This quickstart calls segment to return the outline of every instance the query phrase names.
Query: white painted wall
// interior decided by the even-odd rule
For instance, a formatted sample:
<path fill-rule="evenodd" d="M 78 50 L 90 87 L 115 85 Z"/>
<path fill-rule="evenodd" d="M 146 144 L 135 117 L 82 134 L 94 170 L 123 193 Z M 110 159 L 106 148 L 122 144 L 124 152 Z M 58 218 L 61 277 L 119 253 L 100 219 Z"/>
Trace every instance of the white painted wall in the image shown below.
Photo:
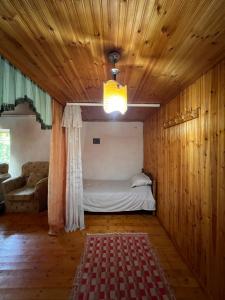
<path fill-rule="evenodd" d="M 51 130 L 41 130 L 41 125 L 36 121 L 35 116 L 27 115 L 29 116 L 21 116 L 10 116 L 8 117 L 4 116 L 0 117 L 0 128 L 6 129 L 10 129 L 11 143 L 11 159 L 9 167 L 9 170 L 12 177 L 19 176 L 21 173 L 21 167 L 25 162 L 30 161 L 45 161 L 49 160 L 50 138 Z"/>
<path fill-rule="evenodd" d="M 93 179 L 109 179 L 116 180 L 127 179 L 140 171 L 143 166 L 143 122 L 84 122 L 82 132 L 82 149 L 83 171 L 84 178 Z M 49 160 L 50 136 L 52 130 L 41 130 L 40 124 L 35 120 L 35 116 L 18 116 L 0 117 L 0 128 L 6 129 L 10 129 L 11 139 L 11 151 L 10 172 L 13 177 L 21 175 L 21 168 L 22 164 L 28 161 Z M 93 138 L 101 138 L 101 145 L 93 145 Z"/>
<path fill-rule="evenodd" d="M 105 179 L 118 180 L 127 179 L 140 171 L 143 166 L 143 122 L 85 122 L 82 131 L 82 142 L 84 151 L 82 151 L 83 171 L 84 178 L 89 179 Z M 93 138 L 101 138 L 101 144 L 97 145 L 93 144 Z"/>

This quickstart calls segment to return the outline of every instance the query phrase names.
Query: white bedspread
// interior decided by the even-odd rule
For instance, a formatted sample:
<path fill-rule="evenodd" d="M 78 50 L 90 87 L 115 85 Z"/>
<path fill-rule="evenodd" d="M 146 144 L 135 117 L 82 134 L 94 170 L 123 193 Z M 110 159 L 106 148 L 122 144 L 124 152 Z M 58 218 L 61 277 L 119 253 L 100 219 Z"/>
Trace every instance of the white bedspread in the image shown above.
<path fill-rule="evenodd" d="M 144 186 L 132 188 L 130 181 L 119 181 L 97 180 L 84 180 L 84 197 L 83 201 L 84 205 L 84 210 L 94 212 L 110 212 L 129 211 L 142 210 L 155 211 L 155 203 L 150 186 Z"/>

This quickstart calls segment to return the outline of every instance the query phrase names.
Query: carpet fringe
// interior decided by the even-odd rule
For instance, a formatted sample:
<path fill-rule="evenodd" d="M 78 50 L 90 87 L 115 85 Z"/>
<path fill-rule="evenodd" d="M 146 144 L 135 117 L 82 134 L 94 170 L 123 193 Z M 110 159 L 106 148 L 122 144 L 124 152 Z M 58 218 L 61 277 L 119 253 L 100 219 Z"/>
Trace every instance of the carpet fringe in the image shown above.
<path fill-rule="evenodd" d="M 108 233 L 86 233 L 87 236 L 102 236 L 117 235 L 148 235 L 148 233 L 140 232 L 112 232 Z"/>

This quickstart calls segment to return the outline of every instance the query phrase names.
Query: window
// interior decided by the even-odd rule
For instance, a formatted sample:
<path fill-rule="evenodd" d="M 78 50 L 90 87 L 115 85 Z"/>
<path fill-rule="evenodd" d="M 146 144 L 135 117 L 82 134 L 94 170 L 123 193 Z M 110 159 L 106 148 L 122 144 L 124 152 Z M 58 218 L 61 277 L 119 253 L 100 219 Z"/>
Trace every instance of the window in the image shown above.
<path fill-rule="evenodd" d="M 8 129 L 0 129 L 0 163 L 9 163 L 10 159 L 10 130 Z"/>

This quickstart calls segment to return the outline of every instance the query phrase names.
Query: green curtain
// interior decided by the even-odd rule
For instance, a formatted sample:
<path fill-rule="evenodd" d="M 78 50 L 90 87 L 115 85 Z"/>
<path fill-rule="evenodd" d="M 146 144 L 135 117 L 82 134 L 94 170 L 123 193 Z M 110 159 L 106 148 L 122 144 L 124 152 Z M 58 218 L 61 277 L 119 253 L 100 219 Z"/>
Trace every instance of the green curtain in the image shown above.
<path fill-rule="evenodd" d="M 4 111 L 10 110 L 14 110 L 16 105 L 22 102 L 28 102 L 33 110 L 36 114 L 36 118 L 41 124 L 41 129 L 50 129 L 52 124 L 51 99 L 49 95 L 41 89 L 32 81 L 21 73 L 20 71 L 10 64 L 7 60 L 0 56 L 0 114 Z"/>

